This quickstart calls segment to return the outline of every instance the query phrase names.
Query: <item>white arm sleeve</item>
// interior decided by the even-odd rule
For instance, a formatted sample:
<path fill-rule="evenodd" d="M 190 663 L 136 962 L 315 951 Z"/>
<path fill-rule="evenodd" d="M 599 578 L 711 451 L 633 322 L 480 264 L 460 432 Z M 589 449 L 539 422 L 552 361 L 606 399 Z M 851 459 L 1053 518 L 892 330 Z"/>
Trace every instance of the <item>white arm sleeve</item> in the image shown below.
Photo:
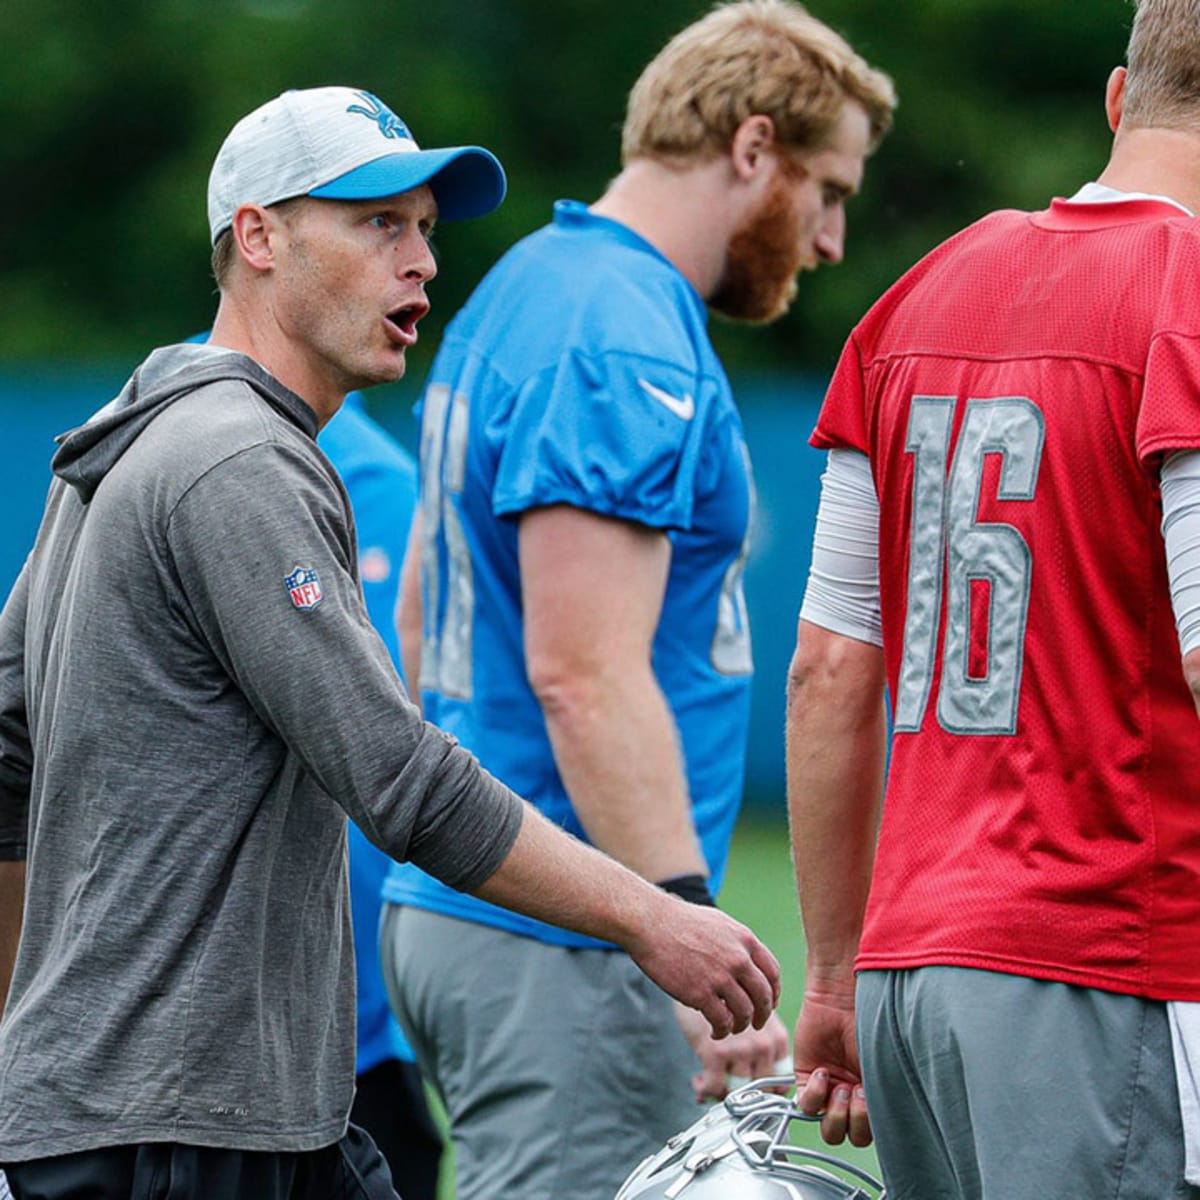
<path fill-rule="evenodd" d="M 1162 531 L 1165 544 L 1168 576 L 1172 602 L 1182 655 L 1200 646 L 1200 451 L 1182 451 L 1169 456 L 1163 463 L 1160 477 L 1163 513 Z"/>
<path fill-rule="evenodd" d="M 868 457 L 857 450 L 830 450 L 822 482 L 809 577 L 800 616 L 804 619 L 829 631 L 882 647 L 878 551 L 879 507 Z"/>

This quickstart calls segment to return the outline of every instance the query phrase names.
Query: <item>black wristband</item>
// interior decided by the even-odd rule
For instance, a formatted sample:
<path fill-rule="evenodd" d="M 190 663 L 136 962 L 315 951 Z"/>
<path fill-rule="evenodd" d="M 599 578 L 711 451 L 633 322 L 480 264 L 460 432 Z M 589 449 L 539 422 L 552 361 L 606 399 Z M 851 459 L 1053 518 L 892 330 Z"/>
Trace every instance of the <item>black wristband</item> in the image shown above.
<path fill-rule="evenodd" d="M 709 890 L 707 878 L 701 874 L 695 873 L 672 877 L 659 882 L 658 886 L 664 890 L 673 894 L 690 903 L 715 907 L 715 901 Z"/>

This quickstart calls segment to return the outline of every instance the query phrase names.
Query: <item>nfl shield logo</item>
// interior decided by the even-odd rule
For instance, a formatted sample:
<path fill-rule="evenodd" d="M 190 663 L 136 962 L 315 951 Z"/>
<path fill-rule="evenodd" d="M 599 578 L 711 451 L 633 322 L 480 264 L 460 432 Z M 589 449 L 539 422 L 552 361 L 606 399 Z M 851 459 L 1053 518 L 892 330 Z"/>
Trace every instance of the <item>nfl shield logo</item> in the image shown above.
<path fill-rule="evenodd" d="M 284 581 L 294 607 L 301 610 L 310 610 L 319 605 L 323 598 L 323 594 L 317 570 L 303 567 L 297 565 Z"/>

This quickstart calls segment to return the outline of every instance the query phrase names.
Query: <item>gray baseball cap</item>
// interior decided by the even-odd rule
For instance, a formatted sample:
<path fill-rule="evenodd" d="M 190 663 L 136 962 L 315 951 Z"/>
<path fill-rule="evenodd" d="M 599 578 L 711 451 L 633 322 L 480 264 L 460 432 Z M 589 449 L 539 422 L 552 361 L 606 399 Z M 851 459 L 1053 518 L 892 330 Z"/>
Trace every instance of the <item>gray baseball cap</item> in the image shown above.
<path fill-rule="evenodd" d="M 384 198 L 429 183 L 438 205 L 439 220 L 452 221 L 484 215 L 499 206 L 506 192 L 506 178 L 499 160 L 484 148 L 472 146 L 422 150 L 403 121 L 380 100 L 368 91 L 333 86 L 284 92 L 241 119 L 228 134 L 215 159 L 208 183 L 208 216 L 213 243 L 231 225 L 234 212 L 242 203 L 269 205 L 299 196 L 352 200 Z"/>

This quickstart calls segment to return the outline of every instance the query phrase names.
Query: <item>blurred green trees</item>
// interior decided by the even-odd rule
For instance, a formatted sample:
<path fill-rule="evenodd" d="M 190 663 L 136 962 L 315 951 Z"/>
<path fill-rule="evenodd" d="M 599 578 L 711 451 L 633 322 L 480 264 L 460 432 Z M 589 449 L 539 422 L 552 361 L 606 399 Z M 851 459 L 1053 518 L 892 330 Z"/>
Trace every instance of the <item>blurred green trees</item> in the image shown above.
<path fill-rule="evenodd" d="M 214 308 L 205 221 L 205 189 L 210 160 L 229 126 L 245 112 L 286 87 L 343 82 L 375 91 L 395 107 L 425 145 L 483 143 L 502 157 L 510 176 L 510 198 L 498 215 L 440 231 L 442 267 L 409 380 L 418 384 L 441 327 L 483 272 L 512 241 L 541 224 L 558 195 L 592 199 L 615 171 L 625 94 L 643 64 L 674 31 L 708 9 L 704 0 L 222 0 L 4 0 L 0 100 L 0 359 L 6 361 L 137 360 L 152 345 L 176 339 L 208 324 Z M 1109 142 L 1101 101 L 1108 70 L 1121 60 L 1132 11 L 1127 0 L 812 0 L 811 7 L 896 80 L 902 101 L 895 129 L 869 168 L 864 194 L 851 205 L 847 263 L 804 280 L 794 313 L 770 330 L 716 329 L 719 346 L 732 370 L 830 369 L 847 330 L 876 295 L 918 256 L 955 229 L 995 206 L 1041 206 L 1051 195 L 1068 193 L 1100 169 Z"/>

